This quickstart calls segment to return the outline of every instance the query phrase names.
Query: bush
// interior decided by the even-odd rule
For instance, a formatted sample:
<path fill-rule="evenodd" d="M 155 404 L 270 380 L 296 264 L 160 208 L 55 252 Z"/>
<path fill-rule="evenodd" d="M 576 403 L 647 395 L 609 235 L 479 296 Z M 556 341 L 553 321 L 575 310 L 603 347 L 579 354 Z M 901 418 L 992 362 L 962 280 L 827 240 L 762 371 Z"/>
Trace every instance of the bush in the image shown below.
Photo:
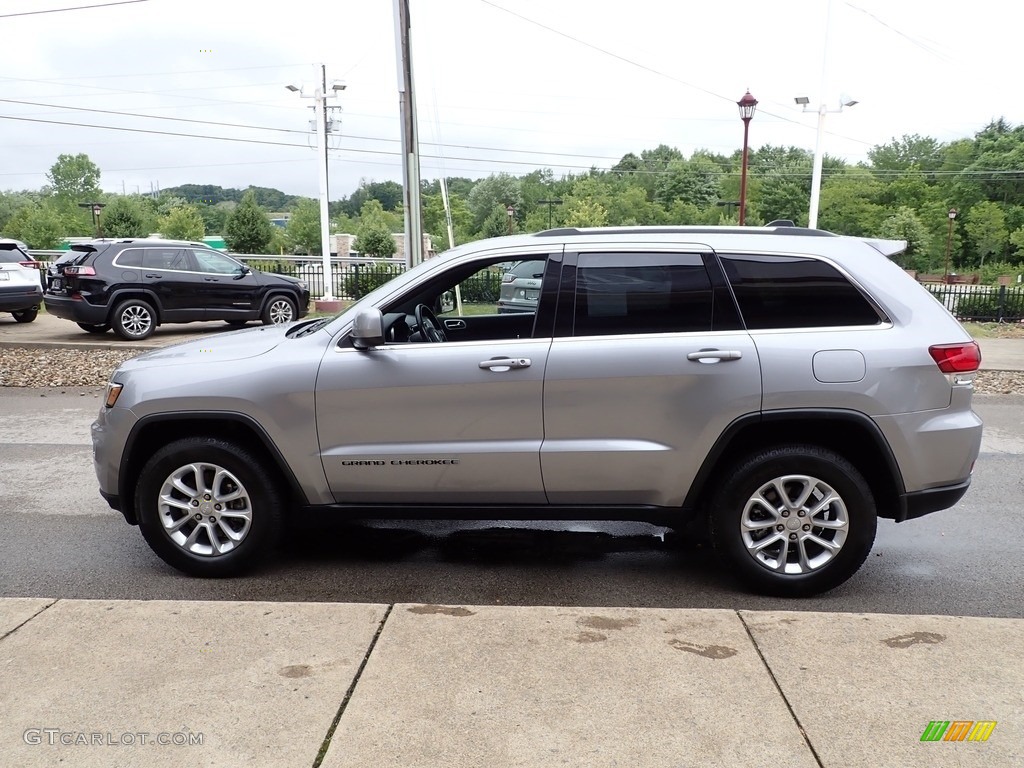
<path fill-rule="evenodd" d="M 358 299 L 405 271 L 402 266 L 384 262 L 374 262 L 366 264 L 354 264 L 345 274 L 342 284 L 342 296 Z"/>
<path fill-rule="evenodd" d="M 990 285 L 995 284 L 1000 276 L 1005 275 L 1012 275 L 1015 281 L 1017 275 L 1024 273 L 1024 265 L 1005 262 L 991 262 L 980 268 L 980 278 L 982 284 Z"/>

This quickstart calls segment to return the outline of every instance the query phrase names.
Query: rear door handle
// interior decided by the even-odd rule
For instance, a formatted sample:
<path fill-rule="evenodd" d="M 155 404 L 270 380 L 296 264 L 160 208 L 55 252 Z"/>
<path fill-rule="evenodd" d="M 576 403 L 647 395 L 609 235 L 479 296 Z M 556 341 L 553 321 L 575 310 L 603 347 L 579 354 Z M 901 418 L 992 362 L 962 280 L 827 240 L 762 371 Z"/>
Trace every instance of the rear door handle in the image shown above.
<path fill-rule="evenodd" d="M 727 350 L 705 349 L 700 351 L 692 352 L 687 354 L 687 360 L 692 361 L 704 362 L 708 363 L 722 361 L 738 360 L 742 358 L 742 352 L 738 350 Z"/>
<path fill-rule="evenodd" d="M 159 274 L 146 274 L 145 277 L 149 279 L 161 279 L 163 275 Z"/>
<path fill-rule="evenodd" d="M 501 358 L 495 358 L 480 362 L 478 366 L 482 369 L 487 369 L 500 372 L 512 369 L 527 368 L 533 363 L 529 358 L 511 358 L 503 357 Z"/>

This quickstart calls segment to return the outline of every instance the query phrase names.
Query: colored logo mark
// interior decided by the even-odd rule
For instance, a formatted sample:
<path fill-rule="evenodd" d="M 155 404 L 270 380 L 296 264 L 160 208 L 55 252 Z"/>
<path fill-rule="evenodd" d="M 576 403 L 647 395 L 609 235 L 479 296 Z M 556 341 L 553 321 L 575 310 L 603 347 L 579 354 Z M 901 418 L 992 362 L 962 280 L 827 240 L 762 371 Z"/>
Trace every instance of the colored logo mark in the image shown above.
<path fill-rule="evenodd" d="M 987 741 L 998 723 L 994 721 L 930 721 L 921 736 L 920 741 L 934 742 L 939 741 Z"/>

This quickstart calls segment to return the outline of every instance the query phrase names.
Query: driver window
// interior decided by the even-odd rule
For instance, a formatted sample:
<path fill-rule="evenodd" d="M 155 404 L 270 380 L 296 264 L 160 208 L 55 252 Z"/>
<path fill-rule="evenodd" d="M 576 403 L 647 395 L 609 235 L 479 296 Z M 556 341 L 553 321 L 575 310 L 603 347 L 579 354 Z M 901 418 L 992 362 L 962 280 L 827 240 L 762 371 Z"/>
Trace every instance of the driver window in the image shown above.
<path fill-rule="evenodd" d="M 502 278 L 505 271 L 502 264 L 493 264 L 480 269 L 441 294 L 439 298 L 438 314 L 451 316 L 482 315 L 499 314 L 498 304 Z"/>
<path fill-rule="evenodd" d="M 407 343 L 532 339 L 547 258 L 533 256 L 529 258 L 481 261 L 473 265 L 462 265 L 452 269 L 447 283 L 442 277 L 423 290 L 404 296 L 389 307 L 384 308 L 386 341 L 393 343 Z"/>

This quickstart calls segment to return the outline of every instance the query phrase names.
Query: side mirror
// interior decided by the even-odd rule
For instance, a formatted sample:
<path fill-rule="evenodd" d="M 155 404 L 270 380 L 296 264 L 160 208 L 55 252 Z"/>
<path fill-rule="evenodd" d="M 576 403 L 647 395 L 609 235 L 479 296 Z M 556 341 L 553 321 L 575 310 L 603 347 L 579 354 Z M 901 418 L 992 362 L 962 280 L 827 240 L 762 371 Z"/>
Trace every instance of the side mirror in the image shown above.
<path fill-rule="evenodd" d="M 379 309 L 373 308 L 368 308 L 359 311 L 355 318 L 351 336 L 354 347 L 361 350 L 369 349 L 384 343 L 383 316 Z"/>
<path fill-rule="evenodd" d="M 243 264 L 238 267 L 237 274 L 234 279 L 241 279 L 252 272 L 251 268 L 247 265 Z"/>
<path fill-rule="evenodd" d="M 440 309 L 442 313 L 452 312 L 455 308 L 455 299 L 454 294 L 450 291 L 445 291 L 440 298 Z"/>

